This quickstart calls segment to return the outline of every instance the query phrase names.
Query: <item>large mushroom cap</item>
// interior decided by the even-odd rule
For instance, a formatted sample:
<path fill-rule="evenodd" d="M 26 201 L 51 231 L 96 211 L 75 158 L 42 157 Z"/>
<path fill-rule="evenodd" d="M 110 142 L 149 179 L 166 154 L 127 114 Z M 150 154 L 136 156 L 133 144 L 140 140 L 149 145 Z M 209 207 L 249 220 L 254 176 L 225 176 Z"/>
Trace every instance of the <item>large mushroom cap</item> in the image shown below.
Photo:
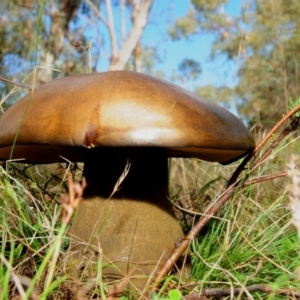
<path fill-rule="evenodd" d="M 254 139 L 241 121 L 231 113 L 220 107 L 204 101 L 188 91 L 170 83 L 140 73 L 124 71 L 115 71 L 102 73 L 78 75 L 58 79 L 43 85 L 27 95 L 9 109 L 0 119 L 0 159 L 5 160 L 12 158 L 23 158 L 29 162 L 41 163 L 63 161 L 62 157 L 75 161 L 83 161 L 86 153 L 90 147 L 167 147 L 169 156 L 195 157 L 210 161 L 229 162 L 239 158 L 254 148 Z"/>

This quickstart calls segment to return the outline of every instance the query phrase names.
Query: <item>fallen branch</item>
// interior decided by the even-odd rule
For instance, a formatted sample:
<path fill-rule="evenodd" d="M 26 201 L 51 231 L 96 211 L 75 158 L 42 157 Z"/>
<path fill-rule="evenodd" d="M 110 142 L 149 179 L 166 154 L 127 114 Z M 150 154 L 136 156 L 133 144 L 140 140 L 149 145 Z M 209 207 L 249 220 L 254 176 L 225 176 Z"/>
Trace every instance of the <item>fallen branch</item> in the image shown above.
<path fill-rule="evenodd" d="M 270 180 L 282 177 L 286 177 L 287 176 L 286 172 L 280 172 L 282 173 L 277 173 L 275 174 L 262 176 L 260 177 L 245 181 L 242 186 L 243 187 L 249 186 L 254 184 L 259 183 Z"/>
<path fill-rule="evenodd" d="M 300 124 L 300 118 L 298 117 L 291 117 L 290 122 L 283 130 L 279 136 L 276 139 L 270 146 L 266 151 L 255 163 L 251 171 L 252 171 L 258 167 L 273 151 L 285 137 L 287 137 L 290 133 L 295 131 L 299 128 Z"/>
<path fill-rule="evenodd" d="M 236 192 L 236 188 L 245 186 L 250 184 L 251 180 L 246 184 L 245 182 L 251 172 L 264 160 L 272 153 L 274 143 L 266 151 L 267 155 L 263 155 L 263 159 L 256 162 L 242 181 L 237 179 L 244 169 L 246 165 L 254 155 L 258 153 L 266 143 L 281 126 L 285 122 L 289 119 L 292 120 L 287 127 L 282 132 L 276 140 L 275 147 L 279 144 L 281 140 L 291 132 L 297 129 L 300 124 L 300 117 L 294 116 L 296 112 L 300 110 L 300 105 L 298 105 L 285 116 L 273 127 L 269 133 L 249 155 L 244 160 L 237 168 L 229 181 L 227 188 L 205 212 L 203 215 L 190 231 L 181 241 L 177 242 L 175 247 L 165 263 L 160 267 L 153 280 L 154 285 L 152 290 L 156 290 L 159 283 L 167 273 L 171 271 L 177 261 L 187 249 L 190 243 L 201 231 L 206 224 L 232 196 Z M 252 184 L 275 178 L 271 176 L 267 176 L 257 181 L 252 181 Z"/>
<path fill-rule="evenodd" d="M 17 86 L 28 89 L 30 91 L 32 91 L 32 87 L 31 89 L 29 86 L 19 83 L 6 79 L 0 76 L 0 80 L 14 85 Z"/>
<path fill-rule="evenodd" d="M 245 289 L 249 292 L 259 292 L 271 294 L 282 295 L 288 296 L 296 298 L 300 298 L 300 292 L 294 292 L 293 290 L 289 289 L 274 289 L 271 287 L 263 285 L 252 285 L 247 287 L 241 288 L 233 288 L 229 289 L 219 288 L 214 288 L 210 289 L 208 288 L 203 289 L 200 293 L 194 293 L 190 295 L 184 297 L 184 299 L 189 300 L 201 300 L 206 299 L 203 297 L 215 297 L 228 296 L 233 295 L 242 294 Z"/>
<path fill-rule="evenodd" d="M 229 187 L 210 207 L 207 211 L 205 211 L 203 215 L 200 219 L 194 226 L 191 230 L 181 241 L 177 242 L 175 247 L 165 263 L 161 267 L 152 281 L 157 285 L 166 274 L 171 271 L 176 262 L 186 250 L 192 240 L 196 237 L 211 218 L 232 195 L 234 194 L 235 190 L 236 184 Z M 156 290 L 156 285 L 155 288 Z"/>
<path fill-rule="evenodd" d="M 245 157 L 243 161 L 238 167 L 233 174 L 229 181 L 227 186 L 234 184 L 237 180 L 240 174 L 244 169 L 246 165 L 250 160 L 253 157 L 260 151 L 267 142 L 273 135 L 286 121 L 294 116 L 300 109 L 300 104 L 299 104 L 292 110 L 285 115 L 270 131 L 267 135 L 255 148 L 249 155 Z"/>

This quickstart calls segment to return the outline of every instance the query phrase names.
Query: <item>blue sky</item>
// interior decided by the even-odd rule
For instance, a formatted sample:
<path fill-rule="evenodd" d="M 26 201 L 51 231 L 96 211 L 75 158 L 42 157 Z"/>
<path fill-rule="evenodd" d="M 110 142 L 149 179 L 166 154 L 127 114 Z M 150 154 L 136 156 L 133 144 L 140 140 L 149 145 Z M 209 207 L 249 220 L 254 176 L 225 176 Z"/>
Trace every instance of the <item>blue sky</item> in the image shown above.
<path fill-rule="evenodd" d="M 194 36 L 189 39 L 183 39 L 177 42 L 171 41 L 166 32 L 175 19 L 185 15 L 189 8 L 189 0 L 174 0 L 172 1 L 156 1 L 152 10 L 149 24 L 144 35 L 144 43 L 158 48 L 163 59 L 163 63 L 156 67 L 161 70 L 170 78 L 173 71 L 176 71 L 180 62 L 185 58 L 190 58 L 200 62 L 202 68 L 202 72 L 196 81 L 186 83 L 184 87 L 193 91 L 195 86 L 202 86 L 206 85 L 221 86 L 226 85 L 233 86 L 236 81 L 236 76 L 237 64 L 227 61 L 225 57 L 214 61 L 210 61 L 209 57 L 211 46 L 213 39 L 211 35 L 204 35 Z M 229 0 L 225 8 L 226 13 L 230 15 L 235 16 L 239 14 L 243 0 Z M 235 104 L 233 99 L 232 107 L 232 111 L 236 112 L 234 108 Z"/>
<path fill-rule="evenodd" d="M 228 75 L 223 73 L 229 70 L 232 75 L 235 71 L 233 66 L 223 59 L 218 61 L 210 62 L 209 57 L 212 39 L 212 36 L 206 35 L 193 36 L 189 39 L 183 39 L 177 42 L 172 41 L 167 33 L 170 27 L 176 19 L 182 17 L 187 13 L 190 4 L 190 0 L 155 0 L 150 16 L 148 25 L 142 39 L 143 44 L 157 48 L 162 59 L 163 63 L 158 66 L 166 75 L 171 75 L 172 71 L 177 69 L 180 62 L 185 58 L 190 58 L 200 62 L 202 69 L 202 73 L 197 84 L 205 85 L 210 84 L 218 85 L 231 84 Z M 227 14 L 234 15 L 238 15 L 243 0 L 229 0 L 225 8 Z M 108 61 L 102 60 L 99 66 L 99 71 L 105 71 L 108 67 Z M 187 88 L 192 89 L 194 84 L 188 84 Z M 118 22 L 120 16 L 115 16 L 115 21 Z M 108 41 L 108 36 L 105 37 Z"/>
<path fill-rule="evenodd" d="M 165 42 L 165 46 L 168 54 L 164 66 L 165 70 L 170 70 L 175 67 L 173 62 L 179 62 L 187 56 L 201 63 L 202 69 L 202 73 L 199 78 L 199 80 L 196 84 L 204 85 L 208 84 L 217 85 L 232 85 L 230 77 L 234 75 L 235 70 L 234 66 L 224 59 L 222 59 L 213 62 L 209 61 L 209 57 L 211 46 L 213 39 L 211 35 L 203 35 L 189 39 L 190 40 L 184 39 L 177 42 Z M 174 0 L 174 17 L 177 18 L 185 15 L 189 7 L 189 1 L 183 0 Z M 226 12 L 232 15 L 238 15 L 242 0 L 231 0 L 225 8 Z M 224 73 L 229 70 L 230 76 L 225 77 Z M 192 88 L 192 85 L 187 87 L 188 88 Z"/>
<path fill-rule="evenodd" d="M 162 62 L 155 66 L 157 70 L 162 71 L 165 75 L 165 80 L 171 80 L 171 76 L 178 70 L 178 66 L 183 59 L 189 58 L 199 62 L 201 64 L 202 72 L 196 81 L 191 81 L 184 84 L 177 82 L 176 83 L 192 91 L 198 86 L 212 85 L 217 87 L 226 85 L 232 87 L 236 81 L 236 75 L 237 65 L 231 62 L 227 61 L 225 57 L 219 59 L 215 61 L 210 61 L 209 56 L 213 37 L 209 35 L 203 35 L 193 36 L 188 39 L 182 39 L 176 42 L 172 41 L 168 34 L 168 30 L 177 18 L 184 17 L 190 6 L 190 0 L 155 0 L 151 12 L 148 24 L 144 33 L 142 41 L 143 44 L 157 49 Z M 227 4 L 224 8 L 227 14 L 234 16 L 238 15 L 242 4 L 245 0 L 229 0 Z M 100 60 L 98 71 L 106 71 L 108 67 L 108 60 L 104 58 Z M 115 17 L 116 27 L 118 27 L 120 18 L 117 9 Z M 236 113 L 234 99 L 232 101 L 232 112 Z M 104 35 L 105 41 L 109 40 L 107 35 Z"/>

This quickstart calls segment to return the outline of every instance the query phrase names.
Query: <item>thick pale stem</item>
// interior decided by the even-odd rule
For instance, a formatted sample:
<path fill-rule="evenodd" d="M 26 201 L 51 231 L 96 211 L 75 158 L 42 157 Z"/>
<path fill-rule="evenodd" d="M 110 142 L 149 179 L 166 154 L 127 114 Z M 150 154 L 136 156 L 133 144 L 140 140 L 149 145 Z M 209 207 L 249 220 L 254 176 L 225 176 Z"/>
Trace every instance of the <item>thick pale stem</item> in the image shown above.
<path fill-rule="evenodd" d="M 148 278 L 159 264 L 163 263 L 172 250 L 176 242 L 183 234 L 180 226 L 172 212 L 171 205 L 168 199 L 168 170 L 166 153 L 162 149 L 114 148 L 91 149 L 85 162 L 84 175 L 88 184 L 84 194 L 85 200 L 81 203 L 69 233 L 74 237 L 71 248 L 76 251 L 86 249 L 86 244 L 90 245 L 89 249 L 94 249 L 93 254 L 101 246 L 104 262 L 110 262 L 118 268 L 107 267 L 103 269 L 104 277 L 110 280 L 123 278 L 129 274 L 133 277 L 143 277 L 130 282 L 141 288 L 146 284 Z M 125 167 L 130 163 L 130 168 L 128 174 L 119 185 L 117 191 L 111 196 L 116 184 L 124 172 Z"/>

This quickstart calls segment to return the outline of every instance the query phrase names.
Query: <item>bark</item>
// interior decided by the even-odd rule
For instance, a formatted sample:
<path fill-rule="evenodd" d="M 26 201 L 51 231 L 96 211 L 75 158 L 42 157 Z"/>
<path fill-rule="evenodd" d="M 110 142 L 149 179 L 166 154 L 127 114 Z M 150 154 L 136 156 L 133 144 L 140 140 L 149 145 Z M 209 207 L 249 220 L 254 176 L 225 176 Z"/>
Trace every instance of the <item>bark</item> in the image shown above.
<path fill-rule="evenodd" d="M 45 83 L 49 81 L 53 80 L 53 72 L 55 61 L 57 60 L 63 49 L 65 39 L 69 34 L 69 24 L 76 12 L 82 0 L 65 0 L 55 5 L 54 3 L 50 6 L 50 10 L 49 14 L 51 19 L 50 35 L 46 41 L 41 54 L 41 63 L 40 63 L 43 68 L 40 69 L 38 73 L 38 80 L 37 84 Z"/>
<path fill-rule="evenodd" d="M 109 70 L 121 70 L 125 68 L 125 66 L 137 45 L 142 35 L 146 25 L 147 25 L 149 13 L 153 2 L 153 0 L 143 0 L 140 4 L 139 1 L 132 1 L 132 14 L 131 16 L 133 24 L 129 35 L 122 45 L 120 50 L 118 51 L 117 55 L 112 55 L 111 61 L 110 65 Z"/>
<path fill-rule="evenodd" d="M 138 72 L 142 72 L 142 49 L 141 44 L 139 41 L 138 43 L 134 49 L 133 53 L 134 65 L 134 71 Z"/>
<path fill-rule="evenodd" d="M 112 6 L 111 0 L 106 0 L 106 5 L 108 20 L 108 28 L 110 39 L 111 49 L 111 53 L 112 61 L 116 56 L 118 51 L 118 47 L 117 43 L 115 27 L 114 23 L 114 19 L 113 15 Z"/>

